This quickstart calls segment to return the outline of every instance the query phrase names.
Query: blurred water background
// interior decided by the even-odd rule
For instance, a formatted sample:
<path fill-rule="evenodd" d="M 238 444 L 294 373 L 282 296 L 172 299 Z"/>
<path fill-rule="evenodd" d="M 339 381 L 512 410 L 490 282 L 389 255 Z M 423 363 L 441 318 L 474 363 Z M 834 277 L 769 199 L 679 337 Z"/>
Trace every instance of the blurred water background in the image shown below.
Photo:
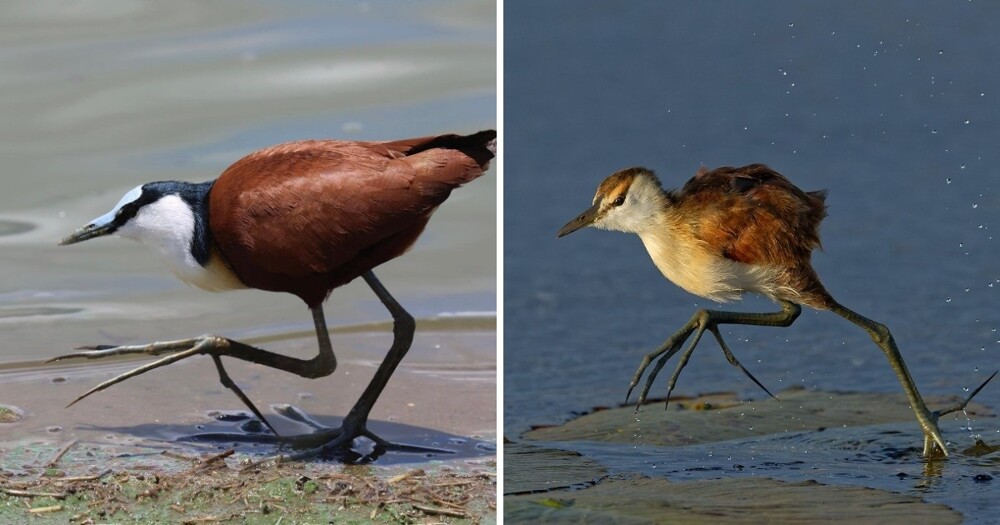
<path fill-rule="evenodd" d="M 680 187 L 698 168 L 766 162 L 805 190 L 828 189 L 829 215 L 821 229 L 825 250 L 814 254 L 814 264 L 828 289 L 840 302 L 890 327 L 922 393 L 963 395 L 996 369 L 1000 360 L 1000 172 L 1000 102 L 999 34 L 1000 5 L 980 2 L 861 2 L 572 2 L 505 2 L 505 366 L 504 433 L 513 439 L 532 425 L 557 423 L 583 410 L 621 403 L 640 358 L 686 322 L 696 308 L 718 306 L 690 295 L 665 280 L 651 263 L 637 236 L 586 230 L 556 241 L 555 231 L 588 206 L 601 179 L 619 168 L 642 164 L 656 170 L 666 187 Z M 791 329 L 723 328 L 733 352 L 772 391 L 795 385 L 813 389 L 894 392 L 901 390 L 883 355 L 864 332 L 832 314 L 806 310 Z M 676 394 L 727 391 L 758 398 L 765 395 L 727 363 L 712 338 L 703 341 L 679 381 Z M 1000 424 L 990 419 L 958 434 L 966 447 L 977 435 L 996 442 Z M 1000 405 L 1000 385 L 990 385 L 977 400 L 994 407 Z M 741 310 L 775 310 L 774 304 L 754 297 L 735 307 Z M 670 364 L 651 394 L 663 396 Z M 959 490 L 945 488 L 936 498 L 952 501 Z"/>

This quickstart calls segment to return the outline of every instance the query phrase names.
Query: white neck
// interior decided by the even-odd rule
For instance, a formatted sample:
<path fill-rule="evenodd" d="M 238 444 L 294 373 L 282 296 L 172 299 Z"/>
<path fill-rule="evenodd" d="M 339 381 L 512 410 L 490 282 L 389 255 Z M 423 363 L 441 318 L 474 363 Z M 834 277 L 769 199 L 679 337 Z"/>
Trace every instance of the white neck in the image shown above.
<path fill-rule="evenodd" d="M 245 287 L 218 257 L 213 257 L 207 266 L 202 266 L 191 253 L 195 232 L 195 220 L 194 213 L 188 204 L 178 195 L 167 195 L 154 202 L 143 206 L 135 216 L 117 230 L 116 235 L 138 241 L 153 249 L 175 275 L 185 282 L 210 291 L 220 291 Z"/>
<path fill-rule="evenodd" d="M 640 234 L 650 229 L 655 229 L 662 220 L 666 211 L 666 199 L 661 188 L 655 180 L 645 177 L 637 177 L 629 187 L 624 205 L 616 208 L 610 208 L 603 218 L 595 223 L 596 227 L 604 229 Z"/>

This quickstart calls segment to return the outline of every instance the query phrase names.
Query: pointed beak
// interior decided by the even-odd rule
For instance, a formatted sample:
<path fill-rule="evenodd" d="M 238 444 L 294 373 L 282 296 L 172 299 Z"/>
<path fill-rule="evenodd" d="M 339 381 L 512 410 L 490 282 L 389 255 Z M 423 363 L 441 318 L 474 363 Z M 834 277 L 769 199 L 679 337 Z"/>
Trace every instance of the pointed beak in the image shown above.
<path fill-rule="evenodd" d="M 107 235 L 114 232 L 113 220 L 114 216 L 110 213 L 94 220 L 90 223 L 77 230 L 62 240 L 59 244 L 61 246 L 69 245 L 85 241 L 90 239 Z"/>
<path fill-rule="evenodd" d="M 597 218 L 600 207 L 600 203 L 598 202 L 574 219 L 569 222 L 561 228 L 557 234 L 557 237 L 562 237 L 592 224 Z"/>
<path fill-rule="evenodd" d="M 59 244 L 61 246 L 69 245 L 77 243 L 97 237 L 103 236 L 111 233 L 110 225 L 99 226 L 95 224 L 88 224 L 62 240 Z"/>

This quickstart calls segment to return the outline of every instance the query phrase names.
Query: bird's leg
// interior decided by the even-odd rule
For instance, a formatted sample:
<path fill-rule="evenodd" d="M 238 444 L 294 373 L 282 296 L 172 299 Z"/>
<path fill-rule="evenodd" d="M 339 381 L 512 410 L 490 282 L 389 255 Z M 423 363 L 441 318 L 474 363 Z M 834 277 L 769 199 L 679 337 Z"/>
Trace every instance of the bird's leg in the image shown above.
<path fill-rule="evenodd" d="M 370 412 L 395 370 L 410 348 L 415 332 L 415 320 L 395 299 L 381 283 L 373 272 L 369 271 L 362 275 L 367 283 L 393 317 L 393 329 L 394 339 L 389 351 L 360 397 L 344 419 L 334 438 L 319 447 L 281 458 L 283 459 L 297 459 L 313 456 L 349 446 L 356 437 L 363 436 L 373 441 L 378 452 L 389 450 L 420 453 L 454 453 L 450 450 L 392 443 L 381 438 L 367 429 L 367 422 Z"/>
<path fill-rule="evenodd" d="M 710 330 L 719 342 L 728 361 L 742 371 L 756 384 L 772 397 L 774 397 L 746 368 L 742 366 L 725 343 L 717 327 L 721 324 L 738 324 L 764 326 L 786 327 L 791 325 L 801 312 L 801 306 L 788 301 L 780 301 L 782 311 L 770 313 L 753 313 L 700 310 L 696 312 L 684 327 L 673 335 L 656 351 L 646 355 L 642 361 L 630 384 L 629 394 L 636 385 L 644 372 L 654 359 L 663 354 L 652 370 L 640 395 L 639 406 L 644 402 L 656 376 L 669 359 L 676 353 L 691 334 L 695 334 L 694 339 L 682 356 L 677 368 L 669 381 L 668 394 L 672 391 L 676 381 L 705 330 Z"/>
<path fill-rule="evenodd" d="M 71 405 L 90 395 L 133 377 L 195 355 L 203 354 L 212 356 L 216 363 L 222 384 L 233 391 L 269 428 L 274 429 L 231 379 L 221 365 L 220 357 L 227 356 L 285 371 L 307 378 L 317 378 L 332 374 L 337 365 L 321 305 L 311 308 L 317 333 L 319 353 L 316 357 L 306 360 L 281 355 L 225 338 L 209 335 L 191 339 L 136 346 L 109 347 L 105 346 L 82 347 L 84 351 L 58 357 L 49 361 L 81 357 L 92 359 L 120 355 L 146 354 L 156 356 L 166 353 L 170 355 L 122 374 L 98 385 L 74 400 Z M 351 446 L 355 438 L 363 436 L 373 440 L 377 448 L 416 452 L 451 453 L 447 450 L 392 444 L 370 432 L 366 425 L 371 410 L 398 365 L 406 354 L 412 342 L 415 330 L 415 320 L 389 293 L 370 270 L 362 276 L 394 318 L 394 342 L 370 383 L 342 423 L 341 427 L 308 435 L 285 437 L 282 441 L 300 446 L 321 446 L 292 457 L 304 457 Z"/>
<path fill-rule="evenodd" d="M 936 424 L 941 416 L 957 411 L 964 410 L 968 404 L 1000 371 L 996 371 L 990 376 L 967 396 L 963 401 L 949 408 L 937 410 L 931 412 L 931 420 Z M 923 454 L 926 458 L 933 449 L 935 443 L 930 436 L 925 433 L 924 440 L 924 452 Z"/>
<path fill-rule="evenodd" d="M 892 335 L 887 327 L 863 316 L 835 302 L 830 310 L 865 330 L 885 354 L 898 378 L 915 413 L 918 421 L 924 432 L 925 440 L 923 455 L 926 459 L 933 456 L 935 445 L 946 458 L 948 451 L 937 424 L 937 416 L 929 410 L 917 388 L 905 364 Z"/>

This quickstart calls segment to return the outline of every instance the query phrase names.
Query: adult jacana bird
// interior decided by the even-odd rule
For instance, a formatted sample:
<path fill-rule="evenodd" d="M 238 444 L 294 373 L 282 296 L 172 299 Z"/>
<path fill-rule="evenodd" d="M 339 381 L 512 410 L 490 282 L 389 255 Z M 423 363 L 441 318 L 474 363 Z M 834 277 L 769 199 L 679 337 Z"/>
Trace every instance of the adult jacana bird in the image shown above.
<path fill-rule="evenodd" d="M 652 362 L 659 357 L 642 388 L 637 407 L 643 403 L 659 370 L 692 338 L 668 384 L 668 399 L 681 372 L 705 330 L 715 337 L 730 363 L 744 371 L 757 385 L 764 387 L 740 365 L 724 341 L 717 326 L 731 324 L 789 327 L 802 311 L 800 305 L 833 312 L 865 330 L 884 353 L 902 385 L 924 433 L 924 456 L 930 456 L 936 447 L 946 457 L 948 451 L 937 424 L 939 416 L 962 408 L 993 376 L 958 406 L 935 412 L 928 410 L 887 327 L 838 304 L 823 286 L 811 265 L 811 250 L 820 247 L 819 224 L 826 215 L 825 191 L 804 192 L 766 165 L 754 164 L 736 168 L 702 169 L 679 190 L 665 191 L 652 171 L 641 166 L 622 170 L 607 177 L 598 187 L 591 207 L 558 231 L 559 238 L 587 226 L 638 234 L 655 265 L 667 279 L 694 295 L 722 303 L 738 299 L 745 293 L 757 293 L 778 302 L 782 311 L 771 313 L 744 313 L 701 309 L 659 348 L 645 356 L 632 379 L 626 400 Z"/>
<path fill-rule="evenodd" d="M 273 432 L 271 425 L 228 376 L 220 358 L 233 357 L 310 378 L 331 375 L 337 366 L 321 305 L 333 290 L 361 276 L 393 317 L 393 344 L 368 385 L 339 428 L 311 436 L 304 443 L 323 443 L 314 453 L 350 447 L 356 437 L 365 436 L 384 448 L 395 447 L 369 431 L 366 426 L 371 409 L 412 343 L 416 322 L 377 279 L 372 269 L 406 252 L 421 234 L 435 209 L 447 199 L 452 190 L 483 175 L 496 153 L 496 131 L 488 130 L 465 136 L 451 134 L 382 142 L 315 140 L 285 143 L 256 151 L 237 161 L 213 181 L 194 183 L 169 181 L 144 184 L 128 192 L 113 209 L 61 241 L 63 246 L 111 234 L 136 240 L 152 248 L 181 280 L 211 291 L 247 288 L 290 293 L 302 299 L 311 311 L 318 339 L 319 354 L 310 360 L 296 359 L 214 335 L 136 346 L 96 346 L 52 359 L 95 358 L 126 354 L 170 355 L 97 385 L 71 403 L 137 375 L 195 355 L 211 355 L 223 385 L 232 390 Z"/>

